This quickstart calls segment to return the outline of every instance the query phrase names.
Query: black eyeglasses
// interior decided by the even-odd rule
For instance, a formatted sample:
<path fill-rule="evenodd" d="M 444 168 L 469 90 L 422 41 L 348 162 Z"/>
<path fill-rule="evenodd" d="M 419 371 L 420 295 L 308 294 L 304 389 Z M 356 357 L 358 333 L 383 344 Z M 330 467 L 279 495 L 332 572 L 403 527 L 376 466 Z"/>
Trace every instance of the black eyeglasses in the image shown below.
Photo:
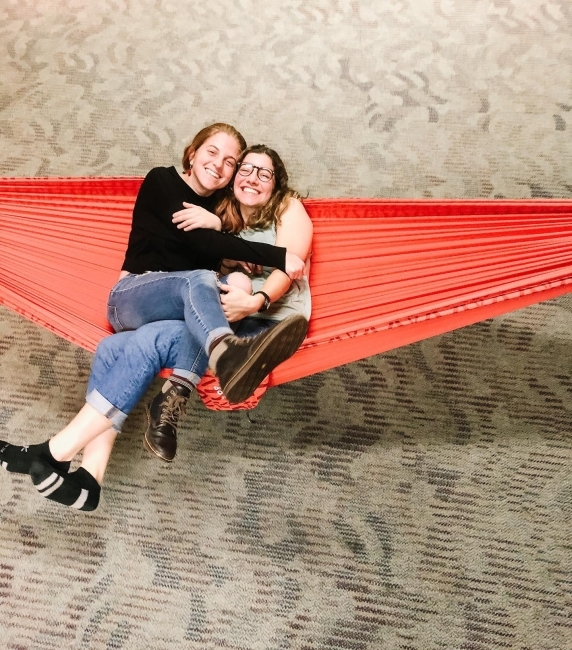
<path fill-rule="evenodd" d="M 274 171 L 270 169 L 264 167 L 260 167 L 252 164 L 243 162 L 238 165 L 238 174 L 245 177 L 250 176 L 253 170 L 257 170 L 257 176 L 260 181 L 265 182 L 270 182 L 274 175 Z"/>

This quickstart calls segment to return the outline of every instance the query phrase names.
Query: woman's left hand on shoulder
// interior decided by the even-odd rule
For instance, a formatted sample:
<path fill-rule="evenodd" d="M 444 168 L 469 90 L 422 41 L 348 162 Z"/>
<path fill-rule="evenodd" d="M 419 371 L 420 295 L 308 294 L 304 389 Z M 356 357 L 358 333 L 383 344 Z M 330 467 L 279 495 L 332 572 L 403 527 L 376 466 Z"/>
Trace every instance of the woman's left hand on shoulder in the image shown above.
<path fill-rule="evenodd" d="M 220 297 L 223 311 L 226 317 L 229 322 L 235 322 L 258 311 L 259 305 L 258 299 L 239 288 L 231 285 L 221 285 L 222 292 Z"/>
<path fill-rule="evenodd" d="M 201 207 L 189 203 L 183 202 L 184 209 L 173 214 L 172 222 L 176 224 L 177 228 L 185 231 L 189 231 L 194 229 L 203 228 L 211 229 L 221 231 L 222 227 L 220 218 L 214 214 Z"/>

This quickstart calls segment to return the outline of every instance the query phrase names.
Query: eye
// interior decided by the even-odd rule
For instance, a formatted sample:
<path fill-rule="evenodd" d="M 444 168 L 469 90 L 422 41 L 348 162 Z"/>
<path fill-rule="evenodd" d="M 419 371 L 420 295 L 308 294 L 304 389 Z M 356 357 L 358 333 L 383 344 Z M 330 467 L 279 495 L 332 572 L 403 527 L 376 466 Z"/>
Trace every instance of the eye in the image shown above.
<path fill-rule="evenodd" d="M 217 150 L 216 150 L 212 148 L 211 148 L 207 150 L 209 154 L 214 156 L 215 155 L 217 154 Z"/>
<path fill-rule="evenodd" d="M 227 159 L 225 162 L 226 165 L 232 168 L 234 168 L 236 164 L 236 162 L 232 159 Z"/>

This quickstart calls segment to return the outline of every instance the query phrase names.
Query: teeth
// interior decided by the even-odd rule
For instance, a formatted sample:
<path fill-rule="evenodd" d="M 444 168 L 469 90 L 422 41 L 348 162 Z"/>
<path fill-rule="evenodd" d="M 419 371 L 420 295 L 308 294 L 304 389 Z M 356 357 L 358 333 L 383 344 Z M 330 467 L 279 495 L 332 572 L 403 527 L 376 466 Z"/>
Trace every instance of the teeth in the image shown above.
<path fill-rule="evenodd" d="M 217 179 L 220 179 L 220 175 L 219 175 L 215 172 L 207 168 L 205 168 L 205 171 L 212 176 Z"/>
<path fill-rule="evenodd" d="M 248 187 L 246 187 L 242 189 L 245 193 L 258 194 L 258 191 L 254 190 L 255 189 Z"/>

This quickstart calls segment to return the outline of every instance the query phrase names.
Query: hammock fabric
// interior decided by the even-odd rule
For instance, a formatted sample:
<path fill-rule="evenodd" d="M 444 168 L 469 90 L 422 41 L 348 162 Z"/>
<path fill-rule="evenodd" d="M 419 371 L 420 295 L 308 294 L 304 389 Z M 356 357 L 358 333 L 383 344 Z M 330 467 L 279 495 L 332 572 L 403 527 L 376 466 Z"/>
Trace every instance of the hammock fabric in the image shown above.
<path fill-rule="evenodd" d="M 300 350 L 271 374 L 268 385 L 276 385 L 382 352 L 566 293 L 572 289 L 572 201 L 548 200 L 473 200 L 469 201 L 316 199 L 304 201 L 315 230 L 311 275 L 313 309 L 308 336 Z M 135 196 L 142 180 L 138 178 L 62 178 L 22 179 L 0 178 L 0 303 L 86 349 L 93 351 L 100 339 L 111 331 L 105 317 L 108 292 L 117 279 L 126 246 Z"/>

